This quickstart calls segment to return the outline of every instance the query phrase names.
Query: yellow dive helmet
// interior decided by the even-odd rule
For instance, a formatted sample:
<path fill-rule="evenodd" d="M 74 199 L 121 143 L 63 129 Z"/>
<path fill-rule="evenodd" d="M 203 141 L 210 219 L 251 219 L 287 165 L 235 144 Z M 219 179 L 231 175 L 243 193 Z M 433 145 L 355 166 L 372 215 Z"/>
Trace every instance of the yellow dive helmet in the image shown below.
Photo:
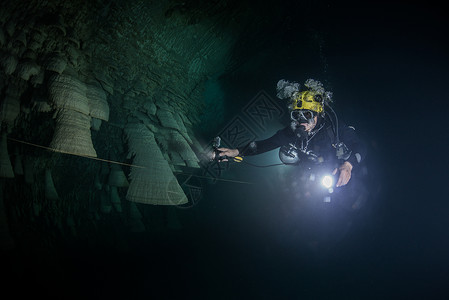
<path fill-rule="evenodd" d="M 324 110 L 323 106 L 324 100 L 323 96 L 321 94 L 314 91 L 308 90 L 309 91 L 305 91 L 297 93 L 293 96 L 292 110 L 310 110 L 319 113 L 319 114 L 323 112 Z"/>

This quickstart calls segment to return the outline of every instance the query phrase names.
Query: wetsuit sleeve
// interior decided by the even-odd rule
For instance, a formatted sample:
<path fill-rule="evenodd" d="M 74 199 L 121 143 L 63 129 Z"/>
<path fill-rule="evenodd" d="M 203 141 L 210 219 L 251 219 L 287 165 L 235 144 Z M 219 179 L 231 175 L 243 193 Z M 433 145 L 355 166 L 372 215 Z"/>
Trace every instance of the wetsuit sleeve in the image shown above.
<path fill-rule="evenodd" d="M 244 156 L 256 155 L 270 151 L 282 146 L 283 145 L 288 144 L 288 141 L 291 140 L 291 136 L 293 133 L 290 128 L 291 127 L 287 127 L 278 131 L 274 135 L 267 139 L 263 140 L 250 142 L 249 144 L 237 148 L 239 151 L 239 155 Z"/>
<path fill-rule="evenodd" d="M 356 167 L 362 163 L 365 158 L 366 154 L 366 145 L 359 138 L 356 132 L 354 127 L 350 126 L 344 126 L 340 133 L 341 137 L 341 141 L 344 142 L 351 152 L 351 154 L 347 160 L 354 167 Z"/>

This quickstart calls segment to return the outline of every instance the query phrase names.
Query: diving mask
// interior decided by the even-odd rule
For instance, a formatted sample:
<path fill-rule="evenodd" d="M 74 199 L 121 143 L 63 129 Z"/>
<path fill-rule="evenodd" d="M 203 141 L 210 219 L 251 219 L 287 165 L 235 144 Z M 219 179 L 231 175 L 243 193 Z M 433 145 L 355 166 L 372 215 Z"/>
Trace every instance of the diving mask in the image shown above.
<path fill-rule="evenodd" d="M 294 110 L 292 111 L 291 112 L 291 118 L 293 121 L 297 121 L 300 123 L 308 123 L 312 122 L 316 114 L 316 113 L 310 110 Z"/>

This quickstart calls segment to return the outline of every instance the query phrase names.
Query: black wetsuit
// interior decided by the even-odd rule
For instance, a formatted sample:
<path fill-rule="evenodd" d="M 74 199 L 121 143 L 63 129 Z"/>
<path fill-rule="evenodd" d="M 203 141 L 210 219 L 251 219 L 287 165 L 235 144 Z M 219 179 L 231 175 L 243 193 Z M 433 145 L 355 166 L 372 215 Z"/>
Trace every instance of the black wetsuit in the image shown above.
<path fill-rule="evenodd" d="M 323 161 L 329 163 L 337 163 L 336 150 L 333 146 L 336 141 L 336 135 L 333 127 L 330 121 L 323 118 L 319 118 L 317 124 L 311 133 L 302 138 L 298 137 L 290 125 L 280 130 L 270 138 L 250 143 L 238 149 L 241 156 L 255 155 L 270 151 L 280 147 L 292 144 L 301 149 L 308 151 L 320 158 Z M 366 154 L 366 148 L 359 139 L 353 127 L 347 126 L 340 122 L 338 131 L 339 133 L 339 140 L 345 144 L 351 153 L 347 161 L 351 163 L 355 172 L 362 162 Z"/>

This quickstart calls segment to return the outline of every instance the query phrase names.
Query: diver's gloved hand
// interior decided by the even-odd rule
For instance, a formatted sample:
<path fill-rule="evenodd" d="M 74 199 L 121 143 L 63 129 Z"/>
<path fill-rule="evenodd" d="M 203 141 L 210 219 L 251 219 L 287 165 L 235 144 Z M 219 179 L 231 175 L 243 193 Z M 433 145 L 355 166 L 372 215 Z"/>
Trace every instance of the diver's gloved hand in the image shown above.
<path fill-rule="evenodd" d="M 338 187 L 346 185 L 349 181 L 351 177 L 351 174 L 353 166 L 347 161 L 346 161 L 338 168 L 337 168 L 333 171 L 333 175 L 334 175 L 338 172 L 336 171 L 340 171 L 339 178 L 337 182 L 336 187 Z"/>
<path fill-rule="evenodd" d="M 221 161 L 228 161 L 227 157 L 235 157 L 239 155 L 239 150 L 237 149 L 219 148 L 216 149 L 219 151 L 220 151 L 219 156 L 224 158 L 219 160 Z"/>

